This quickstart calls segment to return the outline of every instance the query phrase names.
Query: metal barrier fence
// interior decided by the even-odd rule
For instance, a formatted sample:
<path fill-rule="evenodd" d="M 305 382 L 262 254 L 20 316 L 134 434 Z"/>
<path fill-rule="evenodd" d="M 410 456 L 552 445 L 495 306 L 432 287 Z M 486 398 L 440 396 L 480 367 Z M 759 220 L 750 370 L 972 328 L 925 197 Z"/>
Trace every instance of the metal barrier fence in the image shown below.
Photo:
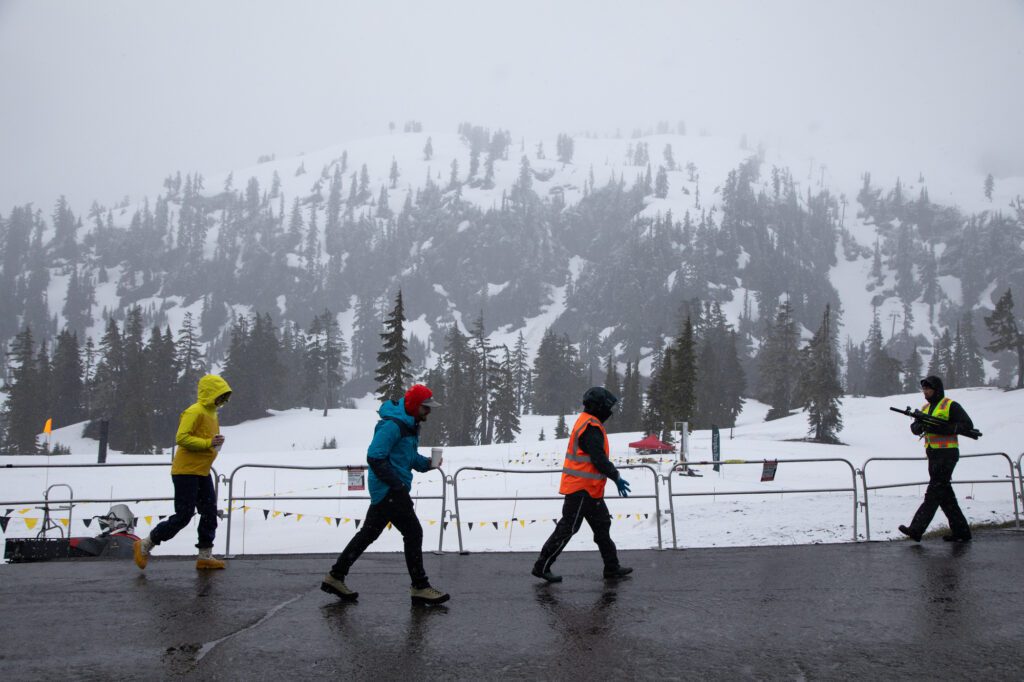
<path fill-rule="evenodd" d="M 889 484 L 874 486 L 869 486 L 867 480 L 867 467 L 873 461 L 927 461 L 927 457 L 878 457 L 866 459 L 860 472 L 863 484 L 865 500 L 863 504 L 865 516 L 866 539 L 870 541 L 870 524 L 869 491 L 875 490 L 928 485 L 928 481 Z M 980 453 L 976 454 L 960 455 L 960 459 L 987 457 L 1002 457 L 1006 459 L 1010 472 L 1009 480 L 953 480 L 952 484 L 977 484 L 1010 483 L 1014 507 L 1015 525 L 1019 530 L 1020 522 L 1013 462 L 1006 453 Z"/>
<path fill-rule="evenodd" d="M 858 497 L 856 481 L 856 470 L 848 460 L 840 458 L 823 459 L 747 460 L 731 459 L 719 461 L 700 461 L 680 463 L 673 467 L 665 478 L 668 483 L 669 515 L 672 525 L 673 549 L 678 549 L 674 503 L 674 497 L 703 496 L 760 495 L 807 493 L 848 492 L 853 494 L 853 541 L 857 542 L 858 519 Z M 674 493 L 672 487 L 672 474 L 692 466 L 706 466 L 736 464 L 762 464 L 766 461 L 776 461 L 780 464 L 842 462 L 850 468 L 852 484 L 850 488 L 828 488 L 772 490 L 710 491 L 683 493 Z"/>
<path fill-rule="evenodd" d="M 71 514 L 75 504 L 104 504 L 116 502 L 137 502 L 173 501 L 175 497 L 134 497 L 80 498 L 76 499 L 70 486 L 55 483 L 50 485 L 47 489 L 42 500 L 10 500 L 0 501 L 0 506 L 28 506 L 42 505 L 44 516 L 43 530 L 46 531 L 46 520 L 49 516 L 51 504 L 68 505 L 69 517 L 69 535 Z M 171 462 L 160 462 L 158 463 L 107 463 L 69 464 L 8 464 L 0 465 L 0 470 L 21 469 L 64 469 L 87 468 L 138 467 L 164 467 L 169 469 Z M 58 500 L 49 499 L 49 490 L 59 485 L 68 486 L 69 492 L 68 499 Z M 215 469 L 211 466 L 211 474 L 214 480 L 215 493 L 219 498 L 219 482 L 221 478 Z"/>
<path fill-rule="evenodd" d="M 455 472 L 451 479 L 453 490 L 456 526 L 460 553 L 467 553 L 464 549 L 460 519 L 460 501 L 500 501 L 523 500 L 561 500 L 565 497 L 561 495 L 547 496 L 533 496 L 499 497 L 495 496 L 479 497 L 460 497 L 458 491 L 458 476 L 465 471 L 479 471 L 499 473 L 534 474 L 561 474 L 562 469 L 542 470 L 526 470 L 480 467 L 462 467 Z M 654 478 L 654 495 L 636 495 L 630 494 L 628 499 L 654 499 L 656 508 L 656 521 L 658 541 L 658 550 L 663 549 L 661 526 L 661 507 L 658 492 L 658 473 L 654 468 L 648 465 L 627 465 L 617 467 L 620 471 L 628 469 L 645 469 L 651 472 Z"/>
<path fill-rule="evenodd" d="M 1024 452 L 1018 457 L 1017 464 L 1017 478 L 1020 491 L 1020 495 L 1019 497 L 1022 503 L 1024 503 Z"/>
<path fill-rule="evenodd" d="M 353 469 L 360 469 L 365 470 L 365 466 L 307 466 L 285 465 L 244 464 L 235 468 L 228 479 L 227 522 L 225 557 L 231 559 L 234 555 L 230 553 L 232 520 L 233 516 L 232 509 L 234 501 L 275 500 L 370 500 L 370 495 L 348 496 L 335 495 L 331 496 L 286 496 L 279 495 L 247 496 L 235 497 L 233 491 L 235 475 L 243 469 L 304 470 L 304 471 L 329 470 L 347 471 Z M 440 496 L 410 496 L 415 500 L 425 500 L 440 499 L 442 504 L 439 535 L 438 552 L 442 552 L 444 531 L 444 525 L 443 520 L 445 516 L 447 500 L 446 486 L 446 478 L 443 470 L 438 468 L 429 470 L 440 472 L 442 479 L 442 491 Z"/>

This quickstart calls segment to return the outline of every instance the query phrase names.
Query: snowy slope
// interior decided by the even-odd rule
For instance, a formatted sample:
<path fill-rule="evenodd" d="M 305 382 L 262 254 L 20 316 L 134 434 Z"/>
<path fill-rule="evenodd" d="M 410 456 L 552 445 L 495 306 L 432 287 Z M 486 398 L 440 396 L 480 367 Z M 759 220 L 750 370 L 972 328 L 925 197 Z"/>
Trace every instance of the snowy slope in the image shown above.
<path fill-rule="evenodd" d="M 760 483 L 761 465 L 726 464 L 719 473 L 701 466 L 702 478 L 672 476 L 673 492 L 715 494 L 676 498 L 676 529 L 681 547 L 847 542 L 852 539 L 853 497 L 849 492 L 785 494 L 796 489 L 852 487 L 850 465 L 859 470 L 870 457 L 920 457 L 921 445 L 908 431 L 906 418 L 887 411 L 888 406 L 919 405 L 921 398 L 916 395 L 843 399 L 843 445 L 830 446 L 799 442 L 807 433 L 803 414 L 764 423 L 765 406 L 749 401 L 734 430 L 722 433 L 722 459 L 779 459 L 776 481 Z M 235 495 L 279 497 L 235 503 L 231 552 L 332 552 L 342 548 L 366 513 L 366 499 L 314 500 L 280 499 L 289 496 L 360 496 L 366 493 L 348 492 L 346 476 L 338 470 L 296 471 L 248 468 L 235 473 Z M 223 429 L 228 440 L 214 467 L 225 476 L 243 464 L 338 467 L 362 465 L 376 417 L 370 409 L 333 410 L 326 419 L 318 412 L 293 410 Z M 70 483 L 77 498 L 159 497 L 171 494 L 166 456 L 114 455 L 110 462 L 164 462 L 163 466 L 129 469 L 0 469 L 0 502 L 40 500 L 48 484 Z M 460 522 L 465 548 L 475 551 L 537 551 L 559 515 L 560 501 L 512 501 L 462 502 Z M 516 471 L 560 469 L 565 440 L 536 440 L 542 428 L 550 437 L 557 417 L 525 416 L 519 443 L 445 449 L 444 471 L 450 476 L 463 467 L 503 468 Z M 621 499 L 609 488 L 609 505 L 614 517 L 613 537 L 623 549 L 658 546 L 654 500 L 637 497 L 657 494 L 663 508 L 668 508 L 667 485 L 655 475 L 667 476 L 672 464 L 666 457 L 625 473 L 635 497 Z M 984 435 L 980 441 L 962 441 L 963 455 L 1006 451 L 1017 463 L 1019 415 L 1024 408 L 1024 393 L 981 388 L 951 391 L 951 397 L 962 402 Z M 895 526 L 908 521 L 922 498 L 927 475 L 924 460 L 873 462 L 867 469 L 870 486 L 914 481 L 920 485 L 874 492 L 870 496 L 872 540 L 896 538 Z M 1008 462 L 1002 456 L 961 459 L 955 479 L 994 482 L 957 485 L 961 504 L 972 523 L 1013 520 Z M 457 475 L 460 497 L 557 496 L 558 473 L 500 473 L 466 470 Z M 435 549 L 445 520 L 444 550 L 458 549 L 450 486 L 447 516 L 442 517 L 440 500 L 422 500 L 416 505 L 425 530 L 425 547 Z M 3 457 L 0 464 L 94 463 L 96 443 L 77 437 L 80 425 L 54 431 L 53 441 L 69 445 L 75 455 L 51 458 Z M 5 537 L 35 536 L 41 514 L 33 505 L 0 505 L 9 520 Z M 141 533 L 173 510 L 170 502 L 127 503 L 140 518 Z M 626 445 L 640 434 L 611 434 L 612 457 L 619 466 L 640 465 Z M 95 534 L 81 519 L 105 512 L 110 504 L 83 504 L 76 506 L 70 528 L 75 535 Z M 159 550 L 162 554 L 189 554 L 194 543 L 194 525 Z M 415 495 L 436 496 L 441 494 L 440 473 L 416 475 Z M 710 432 L 700 431 L 691 434 L 691 459 L 710 459 Z M 400 551 L 400 535 L 390 530 L 373 546 L 379 550 Z M 571 543 L 569 550 L 593 549 L 586 530 Z M 786 464 L 786 460 L 843 458 L 850 463 L 823 462 Z M 661 528 L 665 546 L 671 546 L 672 526 L 666 515 Z M 222 521 L 216 549 L 224 550 L 227 526 Z M 772 494 L 727 496 L 728 491 L 754 490 Z M 337 450 L 317 449 L 332 436 L 338 440 Z M 858 537 L 864 538 L 864 516 L 858 512 Z M 226 506 L 227 485 L 221 485 L 221 508 Z M 944 523 L 940 512 L 932 528 Z"/>

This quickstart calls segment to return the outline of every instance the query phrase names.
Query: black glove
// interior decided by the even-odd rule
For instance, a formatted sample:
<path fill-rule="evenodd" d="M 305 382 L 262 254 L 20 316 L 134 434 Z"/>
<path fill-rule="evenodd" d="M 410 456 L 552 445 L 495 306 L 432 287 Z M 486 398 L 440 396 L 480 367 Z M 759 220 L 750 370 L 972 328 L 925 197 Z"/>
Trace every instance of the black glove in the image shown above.
<path fill-rule="evenodd" d="M 920 421 L 915 421 L 911 424 L 910 429 L 914 435 L 921 436 L 925 429 L 924 426 Z"/>

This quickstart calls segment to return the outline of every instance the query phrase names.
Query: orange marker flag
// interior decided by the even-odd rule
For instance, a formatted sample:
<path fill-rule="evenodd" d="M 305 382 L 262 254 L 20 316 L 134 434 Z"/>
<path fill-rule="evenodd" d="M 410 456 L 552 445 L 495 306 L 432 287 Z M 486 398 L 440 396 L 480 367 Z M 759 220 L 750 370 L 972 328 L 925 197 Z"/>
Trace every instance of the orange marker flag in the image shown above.
<path fill-rule="evenodd" d="M 52 418 L 48 418 L 45 423 L 43 433 L 47 435 L 50 435 L 52 431 Z"/>

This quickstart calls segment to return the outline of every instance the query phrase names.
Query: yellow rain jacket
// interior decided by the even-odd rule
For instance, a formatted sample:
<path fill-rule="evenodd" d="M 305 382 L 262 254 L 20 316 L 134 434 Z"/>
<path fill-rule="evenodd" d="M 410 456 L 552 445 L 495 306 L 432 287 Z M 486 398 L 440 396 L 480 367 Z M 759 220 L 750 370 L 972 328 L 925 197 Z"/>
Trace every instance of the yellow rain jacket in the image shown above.
<path fill-rule="evenodd" d="M 198 400 L 184 411 L 181 415 L 176 437 L 177 448 L 172 463 L 171 475 L 185 474 L 204 476 L 209 476 L 211 466 L 218 453 L 212 446 L 212 438 L 219 433 L 219 422 L 214 402 L 216 398 L 232 390 L 224 379 L 217 375 L 207 374 L 198 381 Z"/>

